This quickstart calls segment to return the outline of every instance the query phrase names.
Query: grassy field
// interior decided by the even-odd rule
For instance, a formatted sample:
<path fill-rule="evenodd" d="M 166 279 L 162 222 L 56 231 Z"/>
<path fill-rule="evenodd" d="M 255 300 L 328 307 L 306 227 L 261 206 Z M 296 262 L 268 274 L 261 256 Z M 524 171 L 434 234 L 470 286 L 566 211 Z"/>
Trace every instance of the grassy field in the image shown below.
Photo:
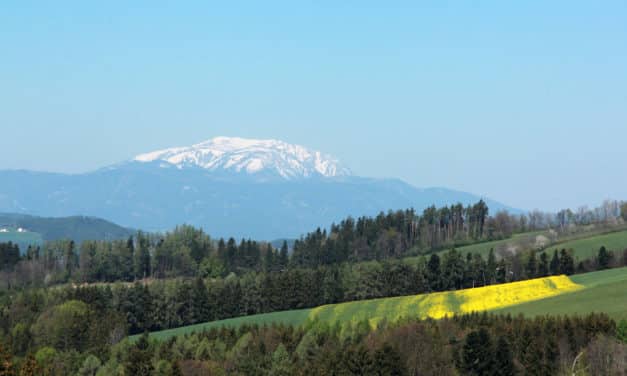
<path fill-rule="evenodd" d="M 627 231 L 617 232 L 589 237 L 582 239 L 574 240 L 556 244 L 552 246 L 547 247 L 548 252 L 554 249 L 573 249 L 575 257 L 579 260 L 583 260 L 589 258 L 596 257 L 601 246 L 605 246 L 609 250 L 613 251 L 618 254 L 627 248 Z"/>
<path fill-rule="evenodd" d="M 546 231 L 540 231 L 536 232 L 532 232 L 520 234 L 516 234 L 510 238 L 506 239 L 481 243 L 464 246 L 457 249 L 464 254 L 470 253 L 474 254 L 477 253 L 487 259 L 490 249 L 494 249 L 496 251 L 503 248 L 512 247 L 520 248 L 519 244 L 528 239 L 533 239 L 539 235 L 543 235 Z M 439 252 L 440 257 L 449 250 Z"/>
<path fill-rule="evenodd" d="M 498 257 L 499 250 L 511 248 L 515 248 L 517 251 L 524 250 L 522 244 L 526 244 L 534 241 L 536 236 L 541 235 L 545 235 L 548 231 L 538 231 L 534 232 L 530 232 L 514 235 L 510 238 L 499 240 L 484 242 L 455 248 L 464 255 L 468 253 L 475 254 L 475 253 L 480 254 L 483 258 L 487 259 L 490 249 L 494 249 Z M 415 257 L 410 257 L 403 259 L 410 264 L 418 262 L 419 259 L 425 256 L 419 256 Z M 437 252 L 440 257 L 449 251 L 448 249 Z"/>
<path fill-rule="evenodd" d="M 217 321 L 152 333 L 152 338 L 163 339 L 216 327 L 227 326 L 235 327 L 247 324 L 261 324 L 282 323 L 288 325 L 301 325 L 311 320 L 347 323 L 366 320 L 375 325 L 382 320 L 394 321 L 406 317 L 428 317 L 439 318 L 444 316 L 475 311 L 489 311 L 497 313 L 523 314 L 531 316 L 550 314 L 584 314 L 594 312 L 604 312 L 616 320 L 627 319 L 627 267 L 566 277 L 562 276 L 545 278 L 457 291 L 378 299 L 329 305 L 308 309 L 278 312 Z"/>
<path fill-rule="evenodd" d="M 179 328 L 150 333 L 150 337 L 163 340 L 173 337 L 215 328 L 224 327 L 237 327 L 248 324 L 253 324 L 260 325 L 276 323 L 282 323 L 286 325 L 300 325 L 306 322 L 312 309 L 305 309 L 301 310 L 295 310 L 269 313 L 242 317 L 223 320 L 187 326 Z M 132 336 L 131 339 L 132 340 L 139 336 Z"/>
<path fill-rule="evenodd" d="M 571 277 L 574 282 L 584 287 L 580 290 L 549 298 L 497 310 L 495 312 L 502 313 L 523 314 L 529 316 L 533 316 L 549 314 L 555 315 L 560 314 L 584 314 L 594 312 L 602 312 L 606 313 L 615 320 L 627 319 L 627 268 L 622 268 L 590 273 Z"/>
<path fill-rule="evenodd" d="M 260 324 L 281 323 L 293 325 L 300 325 L 312 320 L 318 320 L 330 323 L 354 323 L 367 320 L 373 327 L 382 320 L 396 321 L 402 318 L 440 318 L 460 313 L 467 313 L 475 311 L 487 311 L 541 299 L 579 290 L 584 288 L 564 275 L 464 290 L 360 301 L 321 306 L 317 308 L 258 315 L 212 322 L 152 333 L 153 338 L 162 339 L 221 326 L 237 326 L 245 324 Z"/>
<path fill-rule="evenodd" d="M 504 252 L 518 252 L 528 250 L 534 248 L 536 237 L 541 236 L 548 240 L 550 244 L 544 248 L 547 252 L 551 252 L 555 249 L 573 249 L 575 257 L 578 261 L 594 257 L 598 254 L 598 251 L 601 246 L 605 246 L 608 250 L 615 251 L 617 255 L 627 248 L 627 231 L 624 230 L 602 234 L 588 234 L 584 233 L 565 235 L 561 238 L 555 239 L 555 234 L 551 235 L 546 231 L 529 232 L 515 235 L 511 238 L 474 244 L 460 247 L 456 249 L 464 255 L 468 253 L 478 254 L 487 259 L 490 249 L 494 249 L 495 253 L 498 257 Z M 404 260 L 410 264 L 418 261 L 423 256 L 405 258 Z M 449 249 L 437 252 L 440 257 L 450 250 Z"/>
<path fill-rule="evenodd" d="M 353 323 L 368 320 L 373 327 L 381 320 L 396 321 L 405 317 L 432 318 L 438 319 L 443 317 L 461 313 L 469 313 L 475 311 L 485 311 L 546 298 L 582 288 L 564 276 L 551 277 L 464 290 L 399 297 L 377 299 L 322 306 L 311 310 L 309 319 L 316 319 L 327 322 Z"/>

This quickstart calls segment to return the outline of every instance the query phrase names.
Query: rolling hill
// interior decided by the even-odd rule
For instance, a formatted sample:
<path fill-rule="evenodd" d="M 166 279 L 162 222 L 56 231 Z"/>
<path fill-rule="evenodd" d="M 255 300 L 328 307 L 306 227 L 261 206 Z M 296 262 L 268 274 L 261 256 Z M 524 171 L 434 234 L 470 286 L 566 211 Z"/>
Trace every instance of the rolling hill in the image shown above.
<path fill-rule="evenodd" d="M 384 320 L 391 321 L 412 317 L 427 318 L 439 318 L 456 314 L 485 311 L 533 316 L 546 314 L 561 315 L 605 312 L 616 320 L 627 319 L 627 302 L 624 298 L 627 294 L 627 267 L 577 275 L 571 277 L 557 276 L 463 290 L 419 295 L 367 300 L 328 305 L 315 308 L 278 312 L 241 317 L 193 325 L 150 333 L 151 337 L 158 339 L 167 339 L 171 337 L 223 326 L 237 327 L 241 325 L 252 324 L 260 325 L 278 323 L 289 325 L 302 325 L 311 320 L 321 320 L 327 322 L 353 323 L 364 320 L 374 325 Z"/>
<path fill-rule="evenodd" d="M 627 267 L 578 275 L 570 277 L 558 276 L 464 290 L 411 296 L 386 298 L 327 305 L 315 308 L 262 314 L 211 322 L 151 333 L 154 338 L 162 339 L 221 326 L 237 326 L 247 324 L 261 324 L 282 323 L 288 325 L 301 325 L 312 320 L 321 320 L 325 322 L 353 323 L 364 320 L 374 325 L 383 320 L 392 321 L 410 317 L 427 318 L 439 318 L 449 315 L 481 311 L 530 315 L 553 314 L 582 314 L 594 312 L 605 312 L 615 319 L 627 318 L 627 302 L 624 298 L 624 293 L 627 289 Z"/>
<path fill-rule="evenodd" d="M 134 234 L 134 230 L 126 228 L 100 218 L 79 216 L 54 218 L 49 218 L 11 213 L 0 213 L 0 229 L 4 228 L 8 232 L 0 232 L 0 242 L 6 242 L 10 241 L 19 245 L 22 252 L 30 245 L 38 245 L 45 241 L 64 239 L 71 239 L 78 243 L 87 240 L 107 240 L 124 239 Z M 26 232 L 18 232 L 17 228 L 22 228 Z"/>

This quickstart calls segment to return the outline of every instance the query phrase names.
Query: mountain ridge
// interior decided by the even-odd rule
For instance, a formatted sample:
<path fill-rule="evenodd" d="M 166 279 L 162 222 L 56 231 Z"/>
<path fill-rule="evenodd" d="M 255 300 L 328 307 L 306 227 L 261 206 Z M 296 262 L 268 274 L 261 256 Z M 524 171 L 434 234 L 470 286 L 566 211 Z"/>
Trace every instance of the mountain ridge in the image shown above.
<path fill-rule="evenodd" d="M 61 217 L 77 215 L 92 216 L 106 219 L 122 226 L 150 231 L 165 231 L 183 223 L 201 227 L 213 236 L 228 237 L 248 237 L 260 240 L 295 238 L 318 227 L 323 228 L 349 217 L 371 216 L 383 211 L 413 208 L 420 211 L 432 205 L 439 206 L 461 203 L 467 205 L 484 199 L 493 213 L 504 208 L 514 213 L 520 211 L 483 196 L 445 188 L 417 188 L 399 179 L 388 179 L 361 177 L 343 173 L 336 176 L 325 176 L 321 174 L 299 175 L 287 178 L 273 171 L 248 173 L 227 168 L 207 168 L 200 163 L 177 164 L 163 161 L 159 151 L 142 161 L 130 160 L 82 174 L 64 174 L 16 170 L 0 171 L 0 212 L 12 212 L 43 216 Z M 246 160 L 256 159 L 256 155 L 247 154 Z"/>
<path fill-rule="evenodd" d="M 352 175 L 350 170 L 341 164 L 338 159 L 326 154 L 301 146 L 272 139 L 262 140 L 220 136 L 191 146 L 167 148 L 138 155 L 132 161 L 141 163 L 158 162 L 173 165 L 180 169 L 191 167 L 200 167 L 209 171 L 224 170 L 252 175 L 260 174 L 273 175 L 287 180 L 316 177 L 331 177 Z M 170 167 L 161 163 L 160 167 Z"/>

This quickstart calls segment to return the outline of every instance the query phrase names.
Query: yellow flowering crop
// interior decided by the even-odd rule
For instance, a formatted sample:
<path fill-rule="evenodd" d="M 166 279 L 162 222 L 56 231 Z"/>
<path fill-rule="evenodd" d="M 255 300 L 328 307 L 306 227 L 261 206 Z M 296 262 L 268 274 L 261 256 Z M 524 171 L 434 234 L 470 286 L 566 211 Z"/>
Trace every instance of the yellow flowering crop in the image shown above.
<path fill-rule="evenodd" d="M 492 310 L 531 301 L 542 299 L 577 290 L 583 288 L 565 276 L 550 277 L 463 290 L 410 296 L 378 299 L 323 306 L 313 309 L 308 318 L 329 321 L 355 322 L 365 320 L 375 327 L 383 318 L 393 322 L 403 317 L 438 318 L 455 314 Z"/>

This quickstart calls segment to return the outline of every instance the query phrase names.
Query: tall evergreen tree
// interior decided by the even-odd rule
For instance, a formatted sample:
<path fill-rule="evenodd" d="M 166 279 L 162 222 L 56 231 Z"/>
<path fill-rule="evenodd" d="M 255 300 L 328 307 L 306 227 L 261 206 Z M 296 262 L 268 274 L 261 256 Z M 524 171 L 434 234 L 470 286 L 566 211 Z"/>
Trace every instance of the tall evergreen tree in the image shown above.
<path fill-rule="evenodd" d="M 538 266 L 538 271 L 537 276 L 542 277 L 548 276 L 549 272 L 549 268 L 548 255 L 543 251 L 540 255 L 540 260 Z"/>
<path fill-rule="evenodd" d="M 441 278 L 440 261 L 440 257 L 435 253 L 431 255 L 427 264 L 427 273 L 428 273 L 427 277 L 429 284 L 430 290 L 439 290 L 441 285 Z"/>
<path fill-rule="evenodd" d="M 467 336 L 462 351 L 462 369 L 465 375 L 474 375 L 481 376 L 494 374 L 494 359 L 492 342 L 489 333 L 485 328 L 482 328 L 477 331 L 472 331 Z"/>
<path fill-rule="evenodd" d="M 537 276 L 538 272 L 536 255 L 534 250 L 531 250 L 525 268 L 525 272 L 527 276 L 527 278 L 534 278 Z"/>
<path fill-rule="evenodd" d="M 599 250 L 597 258 L 598 270 L 601 270 L 609 268 L 610 263 L 612 256 L 610 252 L 608 252 L 605 246 L 602 246 Z"/>
<path fill-rule="evenodd" d="M 507 265 L 504 259 L 501 259 L 498 263 L 498 265 L 496 269 L 496 282 L 499 283 L 503 283 L 507 282 L 508 278 L 508 272 Z"/>
<path fill-rule="evenodd" d="M 495 283 L 496 277 L 497 267 L 497 263 L 495 255 L 494 250 L 493 248 L 490 248 L 486 268 L 486 274 L 488 282 L 486 283 L 491 284 Z"/>
<path fill-rule="evenodd" d="M 374 374 L 380 376 L 402 376 L 407 375 L 408 372 L 403 363 L 399 352 L 392 346 L 386 343 L 374 353 L 374 362 L 373 366 Z"/>
<path fill-rule="evenodd" d="M 343 361 L 344 369 L 348 371 L 349 374 L 356 375 L 370 375 L 375 374 L 372 357 L 370 353 L 363 343 L 358 345 L 350 347 L 343 355 Z"/>
<path fill-rule="evenodd" d="M 144 333 L 139 339 L 136 344 L 132 347 L 127 355 L 127 358 L 124 364 L 125 368 L 125 374 L 140 376 L 149 376 L 153 374 L 154 368 L 152 361 L 151 351 L 147 333 Z"/>
<path fill-rule="evenodd" d="M 505 337 L 501 335 L 497 341 L 495 353 L 494 357 L 495 359 L 495 366 L 494 371 L 496 376 L 515 376 L 516 371 L 513 358 L 513 354 L 509 343 Z"/>
<path fill-rule="evenodd" d="M 288 246 L 287 241 L 284 241 L 281 247 L 279 254 L 278 264 L 280 268 L 280 270 L 284 270 L 287 267 L 288 263 Z"/>
<path fill-rule="evenodd" d="M 574 274 L 575 269 L 574 260 L 573 256 L 566 249 L 562 249 L 560 253 L 560 272 L 563 274 L 570 275 Z"/>
<path fill-rule="evenodd" d="M 150 244 L 149 240 L 147 236 L 141 232 L 138 232 L 137 237 L 137 248 L 134 253 L 135 277 L 139 279 L 146 278 L 151 276 L 151 265 Z"/>
<path fill-rule="evenodd" d="M 553 256 L 550 263 L 550 274 L 553 275 L 559 275 L 561 271 L 560 268 L 560 260 L 559 258 L 557 248 L 554 252 Z"/>

